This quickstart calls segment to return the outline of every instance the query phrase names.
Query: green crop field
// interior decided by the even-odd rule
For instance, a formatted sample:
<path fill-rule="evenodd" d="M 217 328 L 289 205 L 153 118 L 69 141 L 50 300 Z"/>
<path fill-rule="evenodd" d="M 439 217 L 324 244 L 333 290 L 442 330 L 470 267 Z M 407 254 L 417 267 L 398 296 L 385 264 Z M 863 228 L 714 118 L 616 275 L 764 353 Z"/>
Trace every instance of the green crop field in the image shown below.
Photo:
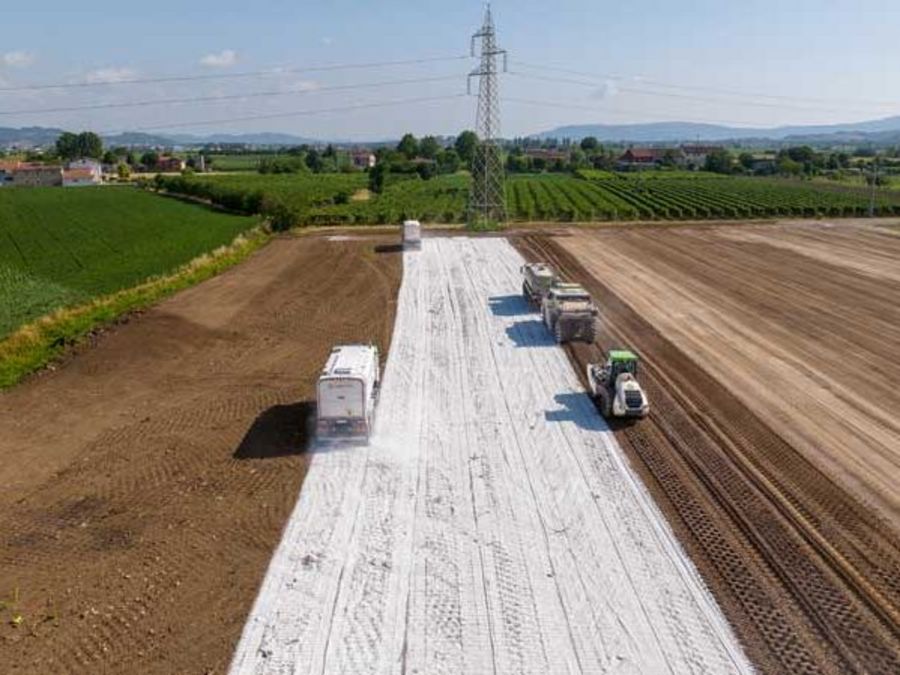
<path fill-rule="evenodd" d="M 214 171 L 232 172 L 243 171 L 256 171 L 261 160 L 265 157 L 271 157 L 271 155 L 247 154 L 238 154 L 236 155 L 210 155 L 207 159 L 210 169 Z"/>
<path fill-rule="evenodd" d="M 25 323 L 54 310 L 138 284 L 149 277 L 169 272 L 196 257 L 232 240 L 255 223 L 255 219 L 218 213 L 201 206 L 181 202 L 130 188 L 69 188 L 0 188 L 0 339 Z"/>
<path fill-rule="evenodd" d="M 858 191 L 839 191 L 805 182 L 772 179 L 673 174 L 658 173 L 654 177 L 627 175 L 586 179 L 563 174 L 513 175 L 507 181 L 507 206 L 510 219 L 516 221 L 577 221 L 760 218 L 783 216 L 809 217 L 866 215 L 869 205 L 868 195 Z M 392 185 L 369 201 L 311 209 L 305 218 L 308 224 L 359 223 L 390 223 L 413 217 L 428 222 L 460 222 L 464 220 L 468 188 L 468 176 L 442 176 L 429 181 L 411 180 Z M 877 198 L 878 212 L 882 214 L 900 213 L 900 197 L 883 190 Z"/>
<path fill-rule="evenodd" d="M 506 191 L 509 218 L 514 221 L 564 221 L 737 219 L 782 217 L 855 216 L 867 215 L 869 207 L 868 191 L 797 180 L 724 176 L 700 172 L 666 171 L 626 174 L 584 170 L 576 176 L 555 173 L 508 176 Z M 175 192 L 203 196 L 232 209 L 247 212 L 278 213 L 272 205 L 280 205 L 291 225 L 377 224 L 396 223 L 411 217 L 427 222 L 455 223 L 465 220 L 469 181 L 467 173 L 422 180 L 415 176 L 390 181 L 382 193 L 360 201 L 352 197 L 367 184 L 365 174 L 234 175 L 167 179 L 166 188 Z M 876 212 L 881 215 L 900 214 L 900 194 L 881 188 L 876 201 Z"/>

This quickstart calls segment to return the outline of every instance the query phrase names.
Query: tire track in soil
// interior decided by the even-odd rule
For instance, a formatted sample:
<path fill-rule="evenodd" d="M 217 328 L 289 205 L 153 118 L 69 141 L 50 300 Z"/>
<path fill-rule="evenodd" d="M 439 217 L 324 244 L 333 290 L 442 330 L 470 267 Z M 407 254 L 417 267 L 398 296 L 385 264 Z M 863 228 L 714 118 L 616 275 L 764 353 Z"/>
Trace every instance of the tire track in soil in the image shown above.
<path fill-rule="evenodd" d="M 574 258 L 549 238 L 531 235 L 514 241 L 529 260 L 549 260 L 567 275 L 585 284 L 598 300 L 604 317 L 601 345 L 627 344 L 642 354 L 646 386 L 654 407 L 649 421 L 617 432 L 680 534 L 705 578 L 717 594 L 756 664 L 766 672 L 852 672 L 885 673 L 900 671 L 896 584 L 900 574 L 900 556 L 892 532 L 845 491 L 809 463 L 639 317 Z M 587 362 L 601 358 L 595 348 L 569 348 L 569 355 L 582 373 Z"/>
<path fill-rule="evenodd" d="M 322 362 L 335 341 L 377 340 L 386 355 L 400 274 L 399 255 L 374 255 L 373 244 L 285 238 L 276 241 L 238 268 L 180 294 L 110 332 L 53 373 L 46 374 L 0 396 L 0 426 L 13 434 L 0 441 L 0 460 L 33 452 L 46 466 L 16 484 L 16 500 L 0 501 L 0 598 L 18 586 L 26 619 L 38 622 L 31 631 L 0 628 L 0 669 L 4 672 L 223 672 L 305 471 L 303 416 Z M 69 419 L 80 415 L 92 428 L 69 435 L 67 425 L 54 421 L 61 406 Z M 59 622 L 40 622 L 52 611 Z"/>

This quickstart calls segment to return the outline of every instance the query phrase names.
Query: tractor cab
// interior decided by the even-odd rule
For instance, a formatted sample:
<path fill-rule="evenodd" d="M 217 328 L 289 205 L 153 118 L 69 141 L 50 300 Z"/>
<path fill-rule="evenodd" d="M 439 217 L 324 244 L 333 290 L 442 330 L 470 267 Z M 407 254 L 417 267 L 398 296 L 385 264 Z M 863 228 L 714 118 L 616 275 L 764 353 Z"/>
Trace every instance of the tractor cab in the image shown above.
<path fill-rule="evenodd" d="M 638 378 L 638 373 L 639 359 L 633 352 L 625 350 L 613 350 L 608 355 L 607 361 L 604 370 L 608 371 L 608 377 L 614 383 L 622 373 L 629 373 L 633 378 Z"/>

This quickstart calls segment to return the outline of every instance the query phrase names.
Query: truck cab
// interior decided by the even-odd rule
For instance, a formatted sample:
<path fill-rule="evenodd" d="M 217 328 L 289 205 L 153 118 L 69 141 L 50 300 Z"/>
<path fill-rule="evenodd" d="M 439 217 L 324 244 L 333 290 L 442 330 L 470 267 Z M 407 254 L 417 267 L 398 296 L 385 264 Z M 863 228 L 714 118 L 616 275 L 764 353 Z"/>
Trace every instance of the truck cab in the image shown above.
<path fill-rule="evenodd" d="M 522 291 L 525 298 L 529 303 L 539 308 L 557 277 L 552 267 L 545 263 L 528 263 L 520 269 L 523 279 Z"/>
<path fill-rule="evenodd" d="M 415 220 L 408 220 L 403 223 L 402 228 L 403 245 L 404 249 L 413 250 L 421 249 L 422 244 L 421 237 L 421 225 L 419 221 Z"/>
<path fill-rule="evenodd" d="M 380 388 L 379 353 L 377 347 L 369 345 L 344 345 L 334 347 L 320 375 L 317 385 L 317 435 L 321 438 L 352 438 L 368 440 L 374 428 L 375 409 Z"/>

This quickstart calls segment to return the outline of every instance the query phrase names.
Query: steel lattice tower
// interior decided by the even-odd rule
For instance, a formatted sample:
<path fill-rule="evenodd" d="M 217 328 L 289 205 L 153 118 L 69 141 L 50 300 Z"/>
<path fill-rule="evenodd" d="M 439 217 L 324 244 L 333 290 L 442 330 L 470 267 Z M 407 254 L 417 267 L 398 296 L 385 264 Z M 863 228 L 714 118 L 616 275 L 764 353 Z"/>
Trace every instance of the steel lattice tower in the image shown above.
<path fill-rule="evenodd" d="M 500 119 L 497 57 L 503 55 L 505 72 L 506 66 L 506 51 L 497 47 L 495 27 L 489 2 L 486 7 L 484 23 L 480 31 L 472 36 L 471 51 L 475 57 L 476 41 L 481 40 L 480 67 L 469 74 L 469 83 L 472 77 L 479 77 L 479 90 L 476 120 L 476 132 L 480 139 L 472 163 L 472 180 L 468 208 L 468 223 L 470 227 L 484 227 L 496 224 L 504 224 L 507 218 L 504 169 L 499 142 Z"/>

